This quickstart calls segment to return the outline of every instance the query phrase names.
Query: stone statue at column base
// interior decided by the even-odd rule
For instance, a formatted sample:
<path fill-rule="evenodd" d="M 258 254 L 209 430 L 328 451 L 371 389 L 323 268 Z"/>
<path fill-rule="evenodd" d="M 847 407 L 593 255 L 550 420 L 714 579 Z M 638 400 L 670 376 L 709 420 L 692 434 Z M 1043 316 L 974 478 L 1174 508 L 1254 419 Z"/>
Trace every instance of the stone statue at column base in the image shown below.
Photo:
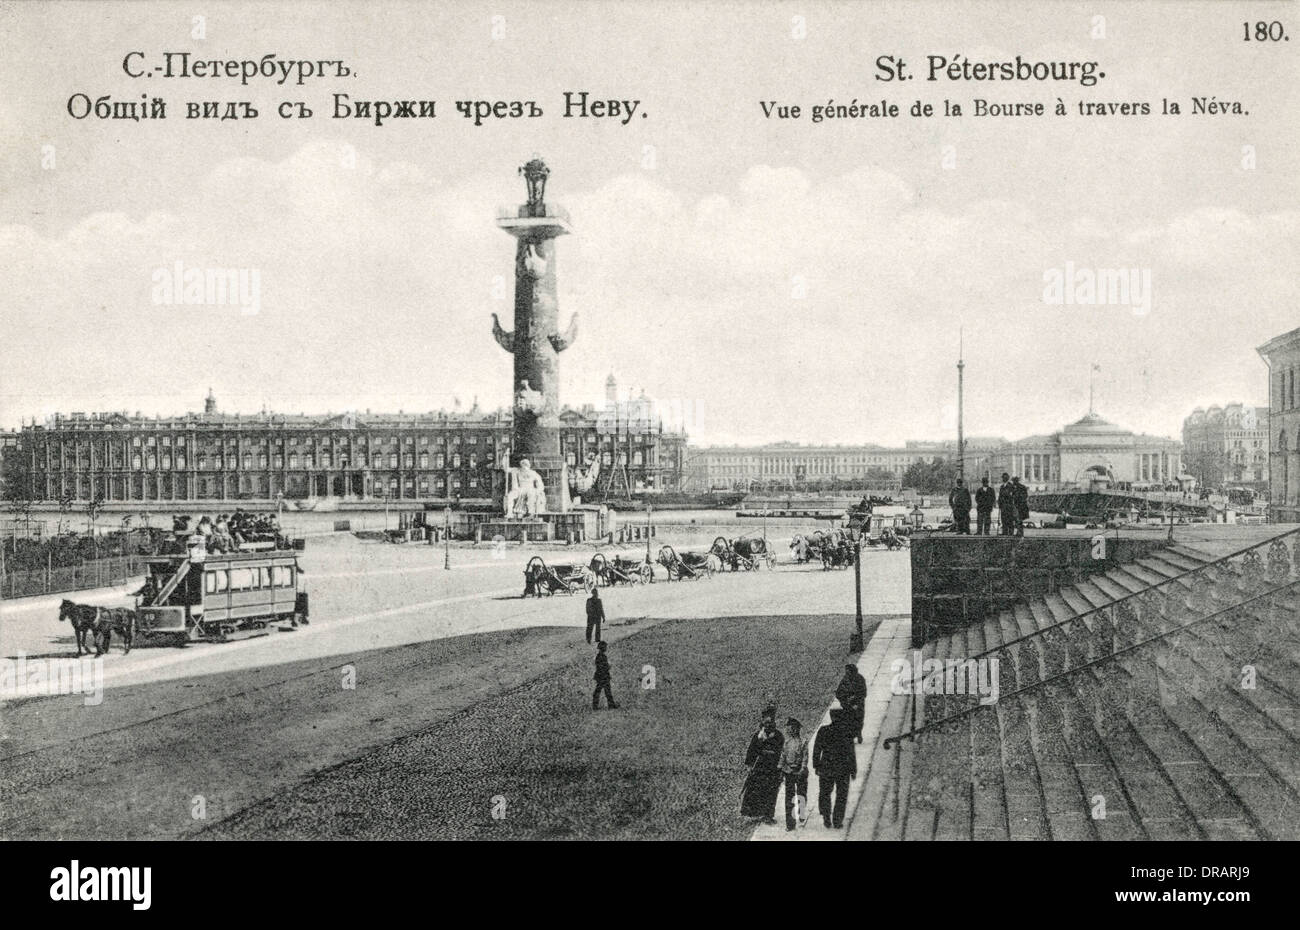
<path fill-rule="evenodd" d="M 507 486 L 504 501 L 504 512 L 506 517 L 510 519 L 538 518 L 546 509 L 546 494 L 544 482 L 540 474 L 533 470 L 529 459 L 521 459 L 518 466 L 507 469 Z"/>

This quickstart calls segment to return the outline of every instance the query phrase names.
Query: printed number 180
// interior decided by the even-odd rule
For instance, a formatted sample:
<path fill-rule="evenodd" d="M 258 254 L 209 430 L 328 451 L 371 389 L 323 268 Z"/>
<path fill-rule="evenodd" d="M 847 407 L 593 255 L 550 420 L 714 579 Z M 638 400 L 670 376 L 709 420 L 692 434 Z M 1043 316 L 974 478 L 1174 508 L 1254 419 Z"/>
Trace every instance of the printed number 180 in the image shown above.
<path fill-rule="evenodd" d="M 1243 41 L 1252 41 L 1260 42 L 1269 41 L 1274 42 L 1289 41 L 1289 37 L 1285 33 L 1283 24 L 1279 21 L 1266 22 L 1258 21 L 1254 23 L 1244 22 L 1243 27 L 1244 34 Z"/>

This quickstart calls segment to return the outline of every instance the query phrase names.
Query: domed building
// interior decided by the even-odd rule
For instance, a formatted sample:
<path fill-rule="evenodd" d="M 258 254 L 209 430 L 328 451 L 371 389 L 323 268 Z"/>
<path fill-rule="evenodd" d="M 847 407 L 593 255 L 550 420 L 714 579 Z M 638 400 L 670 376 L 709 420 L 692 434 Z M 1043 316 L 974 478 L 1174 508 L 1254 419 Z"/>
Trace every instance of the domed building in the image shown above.
<path fill-rule="evenodd" d="M 1023 483 L 1036 490 L 1051 490 L 1074 487 L 1086 488 L 1148 484 L 1177 484 L 1181 473 L 1182 443 L 1174 439 L 1132 432 L 1091 412 L 1051 434 L 1031 436 L 1006 444 L 991 455 L 987 469 L 995 483 L 1002 472 L 1020 476 Z"/>

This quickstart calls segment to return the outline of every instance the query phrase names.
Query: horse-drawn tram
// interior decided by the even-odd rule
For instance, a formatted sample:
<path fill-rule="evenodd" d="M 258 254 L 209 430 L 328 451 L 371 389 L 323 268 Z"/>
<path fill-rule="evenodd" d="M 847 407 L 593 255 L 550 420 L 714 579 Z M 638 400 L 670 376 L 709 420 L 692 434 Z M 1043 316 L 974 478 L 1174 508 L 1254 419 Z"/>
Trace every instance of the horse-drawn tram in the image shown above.
<path fill-rule="evenodd" d="M 300 588 L 300 570 L 295 550 L 243 551 L 216 553 L 193 550 L 187 555 L 160 556 L 148 560 L 149 575 L 142 590 L 136 625 L 137 632 L 149 637 L 189 640 L 225 641 L 265 634 L 271 624 L 287 620 L 294 625 L 308 622 L 308 597 Z"/>

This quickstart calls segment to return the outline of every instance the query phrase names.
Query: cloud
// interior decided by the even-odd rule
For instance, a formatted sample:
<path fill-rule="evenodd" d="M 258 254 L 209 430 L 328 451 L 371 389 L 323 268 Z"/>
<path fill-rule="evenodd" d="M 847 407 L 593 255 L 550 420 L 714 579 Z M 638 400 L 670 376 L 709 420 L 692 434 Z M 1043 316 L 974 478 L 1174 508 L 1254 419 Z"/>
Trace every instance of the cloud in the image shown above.
<path fill-rule="evenodd" d="M 1298 237 L 1295 212 L 1255 215 L 1209 206 L 1173 216 L 1164 225 L 1130 225 L 1114 213 L 1082 211 L 1064 224 L 1019 200 L 989 196 L 958 207 L 932 207 L 903 176 L 865 162 L 838 176 L 816 178 L 791 165 L 751 165 L 703 196 L 684 196 L 645 172 L 615 176 L 594 187 L 548 191 L 573 215 L 575 233 L 558 244 L 561 323 L 581 312 L 583 334 L 561 361 L 563 400 L 597 401 L 610 369 L 623 384 L 706 411 L 698 438 L 893 441 L 942 432 L 944 406 L 953 404 L 957 327 L 964 324 L 969 366 L 968 418 L 1004 435 L 1046 431 L 1077 417 L 1086 396 L 1088 359 L 1103 356 L 1110 371 L 1147 370 L 1142 386 L 1117 387 L 1106 415 L 1135 428 L 1167 433 L 1189 407 L 1183 382 L 1195 359 L 1220 351 L 1213 315 L 1246 299 L 1261 305 L 1259 342 L 1294 306 L 1294 286 L 1284 277 Z M 0 246 L 12 271 L 2 305 L 11 337 L 0 352 L 4 421 L 61 410 L 159 405 L 164 413 L 194 408 L 211 383 L 231 409 L 430 409 L 477 396 L 486 407 L 508 402 L 510 362 L 489 337 L 491 311 L 510 319 L 514 241 L 493 226 L 497 206 L 520 199 L 516 177 L 437 178 L 413 161 L 377 162 L 351 144 L 314 142 L 277 161 L 238 157 L 219 164 L 193 189 L 146 206 L 142 214 L 96 213 L 49 239 L 22 225 L 0 227 Z M 1041 304 L 1042 274 L 1067 262 L 1096 267 L 1152 266 L 1156 301 L 1145 320 L 1117 308 L 1064 311 Z M 153 272 L 178 263 L 197 268 L 257 269 L 261 282 L 261 312 L 251 317 L 227 307 L 156 306 L 151 297 Z M 1179 355 L 1152 360 L 1153 344 Z"/>

